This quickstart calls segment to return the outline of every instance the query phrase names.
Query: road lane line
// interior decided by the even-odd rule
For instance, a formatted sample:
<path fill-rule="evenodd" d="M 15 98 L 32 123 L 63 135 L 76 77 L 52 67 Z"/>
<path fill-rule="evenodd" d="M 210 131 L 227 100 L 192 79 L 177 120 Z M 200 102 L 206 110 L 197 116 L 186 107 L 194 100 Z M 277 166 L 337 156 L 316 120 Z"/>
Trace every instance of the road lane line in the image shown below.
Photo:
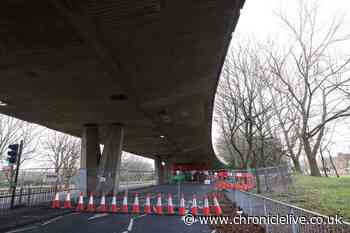
<path fill-rule="evenodd" d="M 144 215 L 140 215 L 134 218 L 134 220 L 141 218 L 146 216 L 146 214 L 142 214 Z"/>
<path fill-rule="evenodd" d="M 88 217 L 88 221 L 91 220 L 103 217 L 110 215 L 107 213 L 103 213 L 101 214 L 96 214 L 89 218 Z"/>
<path fill-rule="evenodd" d="M 132 230 L 134 220 L 135 219 L 131 218 L 128 228 L 127 227 L 128 232 L 131 232 Z"/>
<path fill-rule="evenodd" d="M 63 218 L 63 216 L 59 216 L 54 218 L 53 218 L 41 224 L 43 226 L 44 226 L 58 220 L 62 218 Z"/>
<path fill-rule="evenodd" d="M 216 230 L 214 230 L 210 233 L 216 233 Z"/>
<path fill-rule="evenodd" d="M 27 227 L 14 230 L 6 232 L 7 233 L 12 233 L 21 232 L 34 229 L 38 227 L 36 226 L 29 226 L 31 227 Z"/>

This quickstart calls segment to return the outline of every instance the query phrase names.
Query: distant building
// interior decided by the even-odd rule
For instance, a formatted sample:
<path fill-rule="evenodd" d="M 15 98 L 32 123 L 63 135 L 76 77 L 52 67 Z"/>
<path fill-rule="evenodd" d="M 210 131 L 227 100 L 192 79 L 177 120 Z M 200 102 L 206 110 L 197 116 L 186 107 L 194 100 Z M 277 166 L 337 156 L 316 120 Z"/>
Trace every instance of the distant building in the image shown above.
<path fill-rule="evenodd" d="M 350 174 L 350 153 L 340 153 L 342 152 L 338 153 L 334 160 L 335 165 L 339 174 L 342 175 Z"/>

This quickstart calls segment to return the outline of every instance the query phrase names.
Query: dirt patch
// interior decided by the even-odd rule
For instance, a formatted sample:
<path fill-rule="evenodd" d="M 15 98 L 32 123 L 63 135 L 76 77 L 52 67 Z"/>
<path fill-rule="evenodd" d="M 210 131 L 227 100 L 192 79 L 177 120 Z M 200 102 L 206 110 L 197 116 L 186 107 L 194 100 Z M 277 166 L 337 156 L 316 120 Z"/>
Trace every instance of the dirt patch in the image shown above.
<path fill-rule="evenodd" d="M 214 224 L 210 226 L 214 229 L 216 229 L 217 233 L 265 233 L 265 229 L 261 226 L 252 224 L 218 224 L 216 225 Z M 236 211 L 237 211 L 236 205 L 235 207 L 230 200 L 226 198 L 226 197 L 222 192 L 218 194 L 218 199 L 223 212 L 223 216 L 228 216 L 232 219 L 237 215 Z"/>

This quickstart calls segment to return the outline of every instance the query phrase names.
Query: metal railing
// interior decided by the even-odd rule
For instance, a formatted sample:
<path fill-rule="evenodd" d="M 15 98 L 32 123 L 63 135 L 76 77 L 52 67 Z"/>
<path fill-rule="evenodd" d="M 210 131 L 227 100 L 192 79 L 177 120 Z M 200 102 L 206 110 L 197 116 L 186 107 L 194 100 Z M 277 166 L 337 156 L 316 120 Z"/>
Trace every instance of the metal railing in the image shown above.
<path fill-rule="evenodd" d="M 249 216 L 255 216 L 259 217 L 264 216 L 284 216 L 291 215 L 296 217 L 294 218 L 302 218 L 311 219 L 312 217 L 316 217 L 320 218 L 327 220 L 328 217 L 312 211 L 307 210 L 288 204 L 278 201 L 259 195 L 242 191 L 236 190 L 228 190 L 226 194 L 228 198 L 243 210 L 243 212 Z M 328 224 L 324 223 L 312 224 L 302 224 L 298 223 L 286 224 L 265 224 L 265 228 L 267 233 L 346 233 L 350 232 L 350 223 L 345 222 L 342 224 Z"/>
<path fill-rule="evenodd" d="M 49 168 L 35 168 L 33 169 L 20 169 L 18 183 L 13 197 L 12 192 L 13 188 L 5 171 L 0 171 L 0 197 L 0 214 L 5 214 L 6 211 L 11 208 L 11 200 L 13 199 L 14 207 L 32 207 L 44 205 L 44 206 L 48 206 L 53 199 L 57 190 L 63 197 L 67 191 L 71 191 L 72 197 L 78 197 L 80 180 L 79 171 L 69 174 L 68 180 L 65 175 L 66 173 L 61 170 L 57 172 L 55 169 Z M 156 182 L 154 171 L 128 170 L 122 169 L 120 176 L 120 191 L 154 185 Z M 97 173 L 96 170 L 89 170 L 92 174 Z"/>
<path fill-rule="evenodd" d="M 23 207 L 30 207 L 42 205 L 48 205 L 52 201 L 57 190 L 57 187 L 22 187 L 17 189 L 14 198 L 14 208 Z M 12 194 L 0 195 L 0 214 L 5 214 L 11 206 Z M 71 193 L 78 190 L 74 188 L 69 189 L 64 189 L 58 191 L 61 193 L 65 193 L 69 190 Z"/>

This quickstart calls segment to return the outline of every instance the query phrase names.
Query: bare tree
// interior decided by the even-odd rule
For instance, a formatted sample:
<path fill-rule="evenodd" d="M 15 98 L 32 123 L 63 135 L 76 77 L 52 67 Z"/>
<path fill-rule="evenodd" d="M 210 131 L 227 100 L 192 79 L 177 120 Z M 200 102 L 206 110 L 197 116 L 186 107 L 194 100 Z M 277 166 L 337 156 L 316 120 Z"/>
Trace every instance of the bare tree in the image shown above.
<path fill-rule="evenodd" d="M 40 138 L 43 132 L 42 128 L 34 124 L 29 123 L 12 117 L 0 114 L 0 159 L 2 160 L 6 159 L 7 155 L 6 150 L 7 152 L 9 144 L 14 144 L 18 143 L 23 139 L 23 146 L 20 164 L 21 165 L 34 159 L 38 157 L 37 149 L 40 142 Z M 5 177 L 9 183 L 12 183 L 14 176 L 14 166 L 12 165 L 7 168 Z"/>
<path fill-rule="evenodd" d="M 308 160 L 312 176 L 321 176 L 317 163 L 316 157 L 319 151 L 321 141 L 324 136 L 325 126 L 335 120 L 350 115 L 350 104 L 348 94 L 345 90 L 350 83 L 350 78 L 346 76 L 349 66 L 350 58 L 345 56 L 338 56 L 333 52 L 339 44 L 349 40 L 349 35 L 340 35 L 340 31 L 342 24 L 342 19 L 331 19 L 329 25 L 319 25 L 318 17 L 319 9 L 317 5 L 308 5 L 305 0 L 301 2 L 298 16 L 296 20 L 290 19 L 283 14 L 279 14 L 280 19 L 286 26 L 290 33 L 289 42 L 293 43 L 286 52 L 275 52 L 271 45 L 268 50 L 269 62 L 272 77 L 275 83 L 281 86 L 280 92 L 285 94 L 285 98 L 291 101 L 300 118 L 301 124 L 300 133 L 300 137 L 303 148 Z"/>
<path fill-rule="evenodd" d="M 122 165 L 123 169 L 131 171 L 152 171 L 152 164 L 148 162 L 143 158 L 127 152 L 123 152 L 122 159 Z"/>
<path fill-rule="evenodd" d="M 301 167 L 299 159 L 303 148 L 300 136 L 301 121 L 298 113 L 295 109 L 290 100 L 290 98 L 284 98 L 289 93 L 281 93 L 281 89 L 274 84 L 270 84 L 270 86 L 275 88 L 270 88 L 270 92 L 275 118 L 278 124 L 277 130 L 279 135 L 283 138 L 283 147 L 284 155 L 288 157 L 292 160 L 294 166 L 295 172 L 302 173 Z"/>
<path fill-rule="evenodd" d="M 234 161 L 237 167 L 245 169 L 249 167 L 255 168 L 265 166 L 265 162 L 270 155 L 264 151 L 267 141 L 272 138 L 271 132 L 272 122 L 272 107 L 265 82 L 267 71 L 263 60 L 259 55 L 255 46 L 244 45 L 246 46 L 238 45 L 228 56 L 224 65 L 216 99 L 216 115 L 215 119 L 220 129 L 222 135 L 221 146 L 225 146 L 230 155 L 234 157 Z"/>
<path fill-rule="evenodd" d="M 38 155 L 36 154 L 38 146 L 43 130 L 39 126 L 8 116 L 0 114 L 0 159 L 6 158 L 6 152 L 8 149 L 8 145 L 18 143 L 23 139 L 23 152 L 21 158 L 21 164 L 34 158 Z"/>
<path fill-rule="evenodd" d="M 46 156 L 46 161 L 48 165 L 54 168 L 56 174 L 63 179 L 62 181 L 66 188 L 69 187 L 70 182 L 73 176 L 77 173 L 80 156 L 80 140 L 72 136 L 56 132 L 49 134 L 47 138 L 44 142 L 44 148 L 46 151 L 45 158 Z M 58 185 L 59 180 L 57 180 Z"/>

